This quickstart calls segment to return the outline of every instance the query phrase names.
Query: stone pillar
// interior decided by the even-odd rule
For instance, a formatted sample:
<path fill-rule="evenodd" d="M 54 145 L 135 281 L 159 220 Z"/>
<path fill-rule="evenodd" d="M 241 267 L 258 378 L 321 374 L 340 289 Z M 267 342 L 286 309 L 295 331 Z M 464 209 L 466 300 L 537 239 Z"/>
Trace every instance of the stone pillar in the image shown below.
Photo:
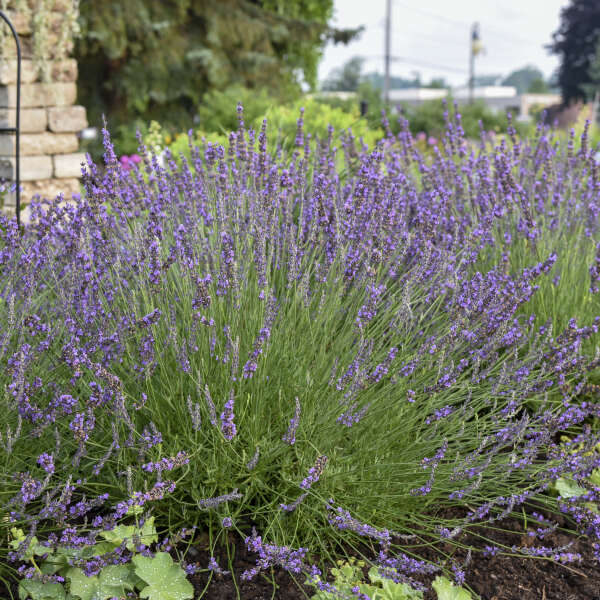
<path fill-rule="evenodd" d="M 80 191 L 81 164 L 86 158 L 79 150 L 79 140 L 77 133 L 88 126 L 85 107 L 76 105 L 77 62 L 69 56 L 73 48 L 72 31 L 73 12 L 77 5 L 71 0 L 45 0 L 37 4 L 30 1 L 29 6 L 21 0 L 13 0 L 9 5 L 8 16 L 20 37 L 22 54 L 21 73 L 20 154 L 21 204 L 25 207 L 36 194 L 52 200 L 61 192 L 67 200 Z M 16 116 L 16 80 L 17 74 L 16 45 L 7 25 L 0 19 L 0 27 L 5 28 L 0 43 L 0 127 L 14 127 Z M 12 181 L 16 179 L 15 135 L 0 133 L 0 179 Z M 5 197 L 4 210 L 14 214 L 15 194 Z M 45 12 L 40 14 L 40 5 Z"/>

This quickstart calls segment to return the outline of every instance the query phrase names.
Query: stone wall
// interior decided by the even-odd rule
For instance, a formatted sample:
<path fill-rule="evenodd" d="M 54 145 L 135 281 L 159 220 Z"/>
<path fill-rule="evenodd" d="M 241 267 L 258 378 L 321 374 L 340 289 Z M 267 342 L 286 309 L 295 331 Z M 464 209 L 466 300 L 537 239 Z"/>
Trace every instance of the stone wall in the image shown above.
<path fill-rule="evenodd" d="M 33 4 L 17 0 L 10 3 L 6 13 L 20 37 L 22 53 L 21 76 L 20 153 L 21 205 L 27 205 L 35 194 L 52 199 L 62 192 L 67 200 L 80 189 L 81 164 L 86 158 L 79 150 L 79 140 L 77 133 L 88 126 L 85 107 L 76 105 L 77 85 L 77 61 L 69 56 L 73 48 L 72 37 L 61 45 L 58 40 L 65 37 L 65 19 L 74 17 L 65 8 L 70 0 L 44 0 L 46 14 L 40 15 Z M 17 65 L 15 43 L 7 25 L 0 18 L 0 27 L 5 28 L 0 43 L 0 127 L 15 127 Z M 14 181 L 16 177 L 15 135 L 0 132 L 0 179 Z M 15 194 L 9 194 L 4 203 L 4 211 L 15 212 Z M 39 46 L 47 48 L 45 56 L 39 57 Z M 38 43 L 35 35 L 44 36 L 44 46 Z M 40 27 L 40 16 L 44 21 Z"/>

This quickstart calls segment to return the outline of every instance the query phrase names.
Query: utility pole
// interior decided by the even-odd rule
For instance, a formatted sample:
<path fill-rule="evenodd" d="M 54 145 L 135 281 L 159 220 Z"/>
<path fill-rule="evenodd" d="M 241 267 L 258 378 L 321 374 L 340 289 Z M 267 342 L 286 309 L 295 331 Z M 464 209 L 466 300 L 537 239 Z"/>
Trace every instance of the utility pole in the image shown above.
<path fill-rule="evenodd" d="M 480 38 L 479 31 L 479 23 L 475 22 L 472 26 L 470 39 L 469 78 L 469 103 L 472 104 L 474 100 L 474 86 L 475 76 L 474 72 L 475 56 L 480 53 L 483 49 Z"/>
<path fill-rule="evenodd" d="M 385 33 L 385 63 L 384 86 L 384 101 L 387 106 L 389 103 L 390 76 L 391 44 L 391 0 L 386 0 L 386 10 Z"/>

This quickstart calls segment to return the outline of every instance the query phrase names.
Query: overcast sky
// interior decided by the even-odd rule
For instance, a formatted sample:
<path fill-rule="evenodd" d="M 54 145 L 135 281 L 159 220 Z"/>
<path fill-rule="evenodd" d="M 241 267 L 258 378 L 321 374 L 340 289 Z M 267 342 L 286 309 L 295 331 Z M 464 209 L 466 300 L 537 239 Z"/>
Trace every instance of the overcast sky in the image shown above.
<path fill-rule="evenodd" d="M 427 82 L 433 77 L 443 77 L 454 86 L 465 83 L 468 77 L 469 44 L 471 24 L 477 20 L 480 25 L 480 36 L 486 52 L 477 56 L 475 64 L 475 74 L 506 74 L 527 64 L 536 65 L 548 78 L 558 66 L 558 59 L 544 48 L 559 25 L 560 9 L 568 5 L 570 0 L 392 0 L 392 27 L 391 54 L 400 59 L 391 63 L 391 74 L 395 76 L 412 77 L 415 70 L 420 72 L 422 81 Z M 363 72 L 378 71 L 383 73 L 385 0 L 335 0 L 334 26 L 343 28 L 364 25 L 365 30 L 361 37 L 347 46 L 327 45 L 319 69 L 319 80 L 325 79 L 332 70 L 356 55 L 367 57 Z"/>

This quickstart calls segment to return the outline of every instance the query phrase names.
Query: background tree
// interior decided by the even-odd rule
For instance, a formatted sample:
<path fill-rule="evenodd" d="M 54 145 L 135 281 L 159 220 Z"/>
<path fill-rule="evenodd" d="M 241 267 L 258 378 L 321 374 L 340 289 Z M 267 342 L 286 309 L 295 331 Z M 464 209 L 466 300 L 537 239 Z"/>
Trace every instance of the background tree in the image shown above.
<path fill-rule="evenodd" d="M 417 72 L 413 72 L 415 76 L 412 78 L 408 78 L 397 76 L 390 76 L 390 89 L 405 89 L 409 88 L 420 87 L 421 83 L 420 77 Z M 375 72 L 372 72 L 364 75 L 363 80 L 369 82 L 374 87 L 382 90 L 384 78 L 383 74 Z"/>
<path fill-rule="evenodd" d="M 365 59 L 358 56 L 350 59 L 341 67 L 331 71 L 328 77 L 322 84 L 322 90 L 327 91 L 356 91 L 362 79 L 362 69 Z"/>
<path fill-rule="evenodd" d="M 546 81 L 541 77 L 539 77 L 532 81 L 528 87 L 527 90 L 528 93 L 540 94 L 549 93 L 549 87 Z"/>
<path fill-rule="evenodd" d="M 448 89 L 450 86 L 446 81 L 444 77 L 440 77 L 436 78 L 432 78 L 428 84 L 423 85 L 423 87 L 433 89 Z"/>
<path fill-rule="evenodd" d="M 543 73 L 538 68 L 533 65 L 527 65 L 512 72 L 503 80 L 501 84 L 507 86 L 514 86 L 517 90 L 518 95 L 528 92 L 531 86 L 534 82 L 538 81 L 537 85 L 539 88 L 539 80 L 543 80 Z"/>
<path fill-rule="evenodd" d="M 333 0 L 177 0 L 101 0 L 80 0 L 80 21 L 82 35 L 75 50 L 79 64 L 79 101 L 86 105 L 91 124 L 99 124 L 101 114 L 106 114 L 112 129 L 122 123 L 130 123 L 139 118 L 145 121 L 156 119 L 168 126 L 186 130 L 204 94 L 212 90 L 238 85 L 259 90 L 267 90 L 275 97 L 288 97 L 300 91 L 301 83 L 315 86 L 318 61 L 326 41 L 348 43 L 360 30 L 337 30 L 326 25 L 332 16 Z"/>
<path fill-rule="evenodd" d="M 561 20 L 559 28 L 553 35 L 553 43 L 549 45 L 549 49 L 560 57 L 560 64 L 558 72 L 558 82 L 563 98 L 563 103 L 568 104 L 575 100 L 591 100 L 590 89 L 584 86 L 591 83 L 589 69 L 596 52 L 596 48 L 600 35 L 600 2 L 596 0 L 571 0 L 571 4 L 561 10 Z"/>

